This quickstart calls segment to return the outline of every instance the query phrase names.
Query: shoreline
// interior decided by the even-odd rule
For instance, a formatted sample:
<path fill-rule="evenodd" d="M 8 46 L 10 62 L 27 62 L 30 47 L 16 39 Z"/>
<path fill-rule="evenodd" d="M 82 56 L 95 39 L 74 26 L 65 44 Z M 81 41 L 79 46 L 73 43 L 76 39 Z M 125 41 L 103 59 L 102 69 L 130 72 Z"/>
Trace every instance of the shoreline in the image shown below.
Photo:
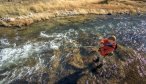
<path fill-rule="evenodd" d="M 57 8 L 54 10 L 49 9 L 46 11 L 35 13 L 31 13 L 30 11 L 30 13 L 26 15 L 22 15 L 11 17 L 12 16 L 4 17 L 0 18 L 0 26 L 7 27 L 18 27 L 27 26 L 35 22 L 41 21 L 48 20 L 51 18 L 60 17 L 72 16 L 81 15 L 93 14 L 98 15 L 118 15 L 125 14 L 132 15 L 141 14 L 145 14 L 146 12 L 146 11 L 145 7 L 141 8 L 139 7 L 135 7 L 131 5 L 125 5 L 122 3 L 117 2 L 113 2 L 108 4 L 101 4 L 95 3 L 91 2 L 93 3 L 89 3 L 84 6 L 85 7 L 81 6 L 76 8 L 72 8 L 68 7 L 69 8 L 64 7 L 66 8 L 57 9 Z"/>

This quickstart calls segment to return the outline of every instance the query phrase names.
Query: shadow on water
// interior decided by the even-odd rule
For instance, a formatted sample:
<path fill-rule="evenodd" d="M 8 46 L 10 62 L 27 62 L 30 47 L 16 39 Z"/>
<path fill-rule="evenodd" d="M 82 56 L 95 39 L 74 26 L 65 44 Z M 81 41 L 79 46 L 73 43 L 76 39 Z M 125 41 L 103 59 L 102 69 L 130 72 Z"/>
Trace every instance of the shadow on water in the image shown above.
<path fill-rule="evenodd" d="M 71 70 L 70 69 L 72 70 L 81 71 L 84 70 L 82 68 L 78 68 L 70 64 L 66 64 L 64 68 L 67 70 Z"/>
<path fill-rule="evenodd" d="M 57 82 L 54 84 L 77 84 L 77 82 L 81 77 L 85 75 L 83 72 L 83 70 L 79 70 L 81 71 L 78 71 L 65 77 L 61 79 Z"/>
<path fill-rule="evenodd" d="M 29 82 L 23 79 L 19 79 L 17 80 L 16 80 L 8 84 L 29 84 Z"/>
<path fill-rule="evenodd" d="M 30 76 L 33 78 L 29 79 L 32 81 L 28 81 L 28 79 L 25 79 L 25 77 L 22 79 L 16 79 L 14 80 L 10 83 L 8 84 L 48 84 L 49 78 L 49 74 L 47 73 L 42 73 L 42 74 L 37 76 L 35 75 Z M 38 77 L 42 78 L 40 79 L 42 80 L 38 80 Z M 27 77 L 26 76 L 26 78 L 27 78 Z"/>
<path fill-rule="evenodd" d="M 99 66 L 93 67 L 93 63 L 91 63 L 88 65 L 89 66 L 83 69 L 79 69 L 81 70 L 74 72 L 74 73 L 67 76 L 61 79 L 57 82 L 54 84 L 77 84 L 77 81 L 83 76 L 90 72 L 94 74 L 98 74 L 96 73 L 97 69 L 98 69 L 102 67 L 102 64 L 97 65 Z M 86 73 L 86 71 L 87 71 L 87 72 Z M 88 71 L 89 71 L 89 72 L 88 73 Z"/>
<path fill-rule="evenodd" d="M 93 67 L 94 63 L 89 63 L 88 66 L 82 69 L 77 69 L 76 67 L 77 71 L 69 75 L 62 78 L 54 84 L 77 84 L 77 81 L 83 76 L 91 72 L 91 73 L 96 74 L 98 73 L 96 73 L 98 69 L 99 69 L 104 65 L 102 64 L 97 65 L 99 66 L 94 66 Z M 74 68 L 74 66 L 70 66 L 73 68 Z"/>

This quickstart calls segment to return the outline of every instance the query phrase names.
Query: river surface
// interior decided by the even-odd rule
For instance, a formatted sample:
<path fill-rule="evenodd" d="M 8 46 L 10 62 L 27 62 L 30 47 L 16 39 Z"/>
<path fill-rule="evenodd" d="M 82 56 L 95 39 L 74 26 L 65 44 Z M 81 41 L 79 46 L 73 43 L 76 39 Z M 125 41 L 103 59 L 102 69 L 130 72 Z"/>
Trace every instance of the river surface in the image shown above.
<path fill-rule="evenodd" d="M 67 17 L 67 21 L 62 19 L 66 19 L 66 18 L 58 18 L 51 21 L 40 22 L 32 24 L 31 26 L 19 28 L 6 28 L 0 27 L 0 83 L 5 84 L 7 84 L 11 82 L 16 79 L 27 79 L 28 82 L 29 81 L 37 80 L 36 76 L 40 76 L 42 77 L 45 75 L 45 81 L 50 80 L 52 78 L 56 79 L 56 81 L 65 76 L 65 69 L 60 70 L 65 63 L 65 59 L 68 55 L 69 57 L 70 52 L 67 52 L 63 49 L 70 47 L 70 46 L 76 48 L 84 45 L 81 45 L 78 41 L 79 38 L 85 37 L 89 35 L 98 35 L 99 37 L 100 38 L 107 37 L 111 35 L 115 35 L 119 44 L 124 46 L 126 49 L 131 48 L 138 53 L 142 53 L 144 57 L 146 50 L 146 15 L 132 16 L 125 15 L 121 16 L 100 16 L 92 15 L 95 17 L 88 17 L 88 19 L 84 21 L 78 22 L 72 22 L 72 18 L 68 18 Z M 58 78 L 56 78 L 56 76 L 50 74 L 46 74 L 46 73 L 50 73 L 54 74 L 58 76 Z M 61 61 L 62 63 L 60 64 L 56 61 Z M 51 80 L 53 81 L 49 84 L 54 83 L 55 80 Z M 45 82 L 40 82 L 43 84 L 48 84 Z M 62 72 L 61 76 L 58 74 Z M 78 18 L 74 18 L 76 19 L 80 18 L 79 16 Z M 144 73 L 144 77 L 146 73 L 146 72 Z M 26 78 L 26 77 L 31 78 L 29 79 Z M 50 79 L 46 79 L 47 77 Z M 52 65 L 55 64 L 56 62 L 56 65 Z M 95 40 L 98 41 L 98 39 Z M 64 21 L 63 23 L 61 22 Z"/>

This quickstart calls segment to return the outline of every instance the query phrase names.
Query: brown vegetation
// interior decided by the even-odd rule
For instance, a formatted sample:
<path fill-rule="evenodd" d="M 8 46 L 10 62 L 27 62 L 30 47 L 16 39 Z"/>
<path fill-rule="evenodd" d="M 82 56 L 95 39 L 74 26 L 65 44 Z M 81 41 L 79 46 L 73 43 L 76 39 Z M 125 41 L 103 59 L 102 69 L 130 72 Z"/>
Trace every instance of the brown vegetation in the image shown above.
<path fill-rule="evenodd" d="M 0 17 L 3 18 L 4 16 L 4 20 L 0 21 L 0 25 L 9 26 L 17 26 L 29 25 L 30 24 L 36 21 L 38 21 L 48 19 L 51 17 L 62 16 L 66 16 L 84 14 L 127 14 L 144 13 L 146 10 L 146 3 L 142 0 L 135 1 L 129 0 L 50 0 L 52 1 L 44 0 L 38 1 L 28 0 L 24 1 L 20 0 L 10 0 L 6 1 L 1 1 L 0 4 Z M 11 22 L 10 17 L 13 17 L 13 22 Z M 21 22 L 21 24 L 19 25 L 18 24 L 18 22 Z"/>

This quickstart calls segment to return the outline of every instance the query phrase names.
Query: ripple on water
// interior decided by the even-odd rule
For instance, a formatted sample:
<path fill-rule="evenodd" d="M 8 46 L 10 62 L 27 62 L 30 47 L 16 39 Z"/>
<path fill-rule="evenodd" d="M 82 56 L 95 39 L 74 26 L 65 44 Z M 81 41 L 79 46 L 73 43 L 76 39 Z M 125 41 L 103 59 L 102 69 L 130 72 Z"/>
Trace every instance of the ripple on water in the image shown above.
<path fill-rule="evenodd" d="M 8 40 L 9 39 L 3 38 L 1 38 L 0 41 L 0 46 L 9 46 L 10 44 Z"/>
<path fill-rule="evenodd" d="M 54 42 L 54 45 L 52 41 L 52 44 L 51 44 L 47 42 L 37 42 L 35 43 L 26 43 L 25 45 L 12 48 L 5 48 L 1 49 L 0 54 L 1 59 L 0 62 L 0 66 L 3 66 L 3 64 L 6 65 L 8 63 L 14 63 L 19 60 L 21 59 L 28 58 L 34 55 L 34 54 L 38 54 L 38 55 L 44 51 L 44 50 L 53 49 L 57 49 L 55 48 L 60 46 L 55 44 Z M 49 47 L 50 44 L 51 47 Z"/>

